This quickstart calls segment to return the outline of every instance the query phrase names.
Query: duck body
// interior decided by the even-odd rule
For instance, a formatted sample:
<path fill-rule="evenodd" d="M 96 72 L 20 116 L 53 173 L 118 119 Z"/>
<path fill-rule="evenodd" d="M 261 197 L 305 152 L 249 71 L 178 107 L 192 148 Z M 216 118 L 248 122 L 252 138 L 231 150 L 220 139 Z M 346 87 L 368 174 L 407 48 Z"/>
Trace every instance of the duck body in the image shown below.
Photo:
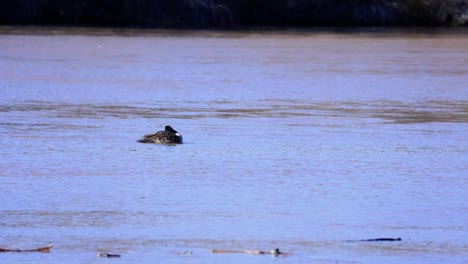
<path fill-rule="evenodd" d="M 164 131 L 159 131 L 155 133 L 151 134 L 144 135 L 141 139 L 138 140 L 138 142 L 142 143 L 146 143 L 167 144 L 182 144 L 183 142 L 183 138 L 181 134 L 180 134 L 170 126 L 166 126 Z"/>

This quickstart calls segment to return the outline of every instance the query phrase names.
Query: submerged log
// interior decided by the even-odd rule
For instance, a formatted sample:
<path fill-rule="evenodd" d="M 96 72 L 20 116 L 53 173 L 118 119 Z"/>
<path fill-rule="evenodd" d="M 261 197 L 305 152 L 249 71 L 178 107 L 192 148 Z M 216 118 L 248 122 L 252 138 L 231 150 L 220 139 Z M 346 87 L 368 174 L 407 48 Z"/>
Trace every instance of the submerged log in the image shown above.
<path fill-rule="evenodd" d="M 122 256 L 118 254 L 100 253 L 96 256 L 103 258 L 119 258 Z"/>
<path fill-rule="evenodd" d="M 353 240 L 346 240 L 346 242 L 381 242 L 385 241 L 390 242 L 398 241 L 402 241 L 402 239 L 398 237 L 399 238 L 379 238 L 369 239 Z"/>

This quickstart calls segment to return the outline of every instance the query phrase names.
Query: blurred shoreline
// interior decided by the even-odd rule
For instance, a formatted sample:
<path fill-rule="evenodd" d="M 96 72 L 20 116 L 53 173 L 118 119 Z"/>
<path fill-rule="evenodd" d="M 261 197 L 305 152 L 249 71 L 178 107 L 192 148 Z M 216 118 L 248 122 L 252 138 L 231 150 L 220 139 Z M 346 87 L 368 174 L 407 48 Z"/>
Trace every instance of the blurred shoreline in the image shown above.
<path fill-rule="evenodd" d="M 157 0 L 120 0 L 116 1 L 104 0 L 95 1 L 85 0 L 72 0 L 68 1 L 52 0 L 13 0 L 0 2 L 0 25 L 15 25 L 77 27 L 136 28 L 191 29 L 205 29 L 234 30 L 250 28 L 275 29 L 329 27 L 468 27 L 468 0 L 410 0 L 406 1 L 388 0 L 333 0 L 329 1 L 321 0 L 175 0 L 171 1 Z"/>
<path fill-rule="evenodd" d="M 424 36 L 436 37 L 438 36 L 443 37 L 448 35 L 465 38 L 468 34 L 468 27 L 325 27 L 303 28 L 266 27 L 226 29 L 194 29 L 186 28 L 182 29 L 160 28 L 109 27 L 100 27 L 96 26 L 92 27 L 74 26 L 47 26 L 15 25 L 11 26 L 7 25 L 0 25 L 0 35 L 43 35 L 56 36 L 71 35 L 98 36 L 119 36 L 130 37 L 139 36 L 143 37 L 160 36 L 175 37 L 179 36 L 218 37 L 230 37 L 235 38 L 239 36 L 246 36 L 250 35 L 254 36 L 258 34 L 264 35 L 287 36 L 327 35 L 332 34 L 337 36 L 358 35 L 373 37 L 395 35 L 396 37 L 401 36 L 426 37 Z"/>

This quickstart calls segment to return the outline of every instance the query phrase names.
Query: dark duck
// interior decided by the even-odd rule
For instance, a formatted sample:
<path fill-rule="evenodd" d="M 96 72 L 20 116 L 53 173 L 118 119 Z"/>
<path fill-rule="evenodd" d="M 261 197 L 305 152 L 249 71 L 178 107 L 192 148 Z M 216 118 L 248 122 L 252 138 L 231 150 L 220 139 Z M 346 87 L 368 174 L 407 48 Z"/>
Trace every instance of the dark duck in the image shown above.
<path fill-rule="evenodd" d="M 168 144 L 182 144 L 183 142 L 183 138 L 181 134 L 180 134 L 170 126 L 165 126 L 165 130 L 156 132 L 156 133 L 144 135 L 141 139 L 138 140 L 138 142 L 145 143 Z"/>

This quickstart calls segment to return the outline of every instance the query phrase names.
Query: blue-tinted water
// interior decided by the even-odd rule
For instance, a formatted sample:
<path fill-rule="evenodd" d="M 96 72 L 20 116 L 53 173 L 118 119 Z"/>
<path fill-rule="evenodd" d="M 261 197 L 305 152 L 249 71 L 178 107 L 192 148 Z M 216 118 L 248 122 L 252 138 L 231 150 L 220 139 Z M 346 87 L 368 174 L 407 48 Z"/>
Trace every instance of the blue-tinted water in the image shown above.
<path fill-rule="evenodd" d="M 72 34 L 62 31 L 35 32 L 9 28 L 0 35 L 0 222 L 0 248 L 31 248 L 53 243 L 52 253 L 3 253 L 2 258 L 7 262 L 91 263 L 101 261 L 95 254 L 102 252 L 121 253 L 120 262 L 151 263 L 265 263 L 273 260 L 291 263 L 332 263 L 337 262 L 378 263 L 464 263 L 468 258 L 467 150 L 468 113 L 468 36 L 463 34 L 385 33 L 270 33 L 142 32 L 76 31 Z M 185 145 L 170 146 L 135 143 L 142 135 L 163 129 L 169 123 L 184 136 Z M 278 258 L 237 254 L 211 254 L 210 249 L 269 250 L 276 247 L 291 254 Z M 348 242 L 344 241 L 378 237 L 402 237 L 402 242 Z M 183 255 L 187 249 L 194 254 Z"/>

